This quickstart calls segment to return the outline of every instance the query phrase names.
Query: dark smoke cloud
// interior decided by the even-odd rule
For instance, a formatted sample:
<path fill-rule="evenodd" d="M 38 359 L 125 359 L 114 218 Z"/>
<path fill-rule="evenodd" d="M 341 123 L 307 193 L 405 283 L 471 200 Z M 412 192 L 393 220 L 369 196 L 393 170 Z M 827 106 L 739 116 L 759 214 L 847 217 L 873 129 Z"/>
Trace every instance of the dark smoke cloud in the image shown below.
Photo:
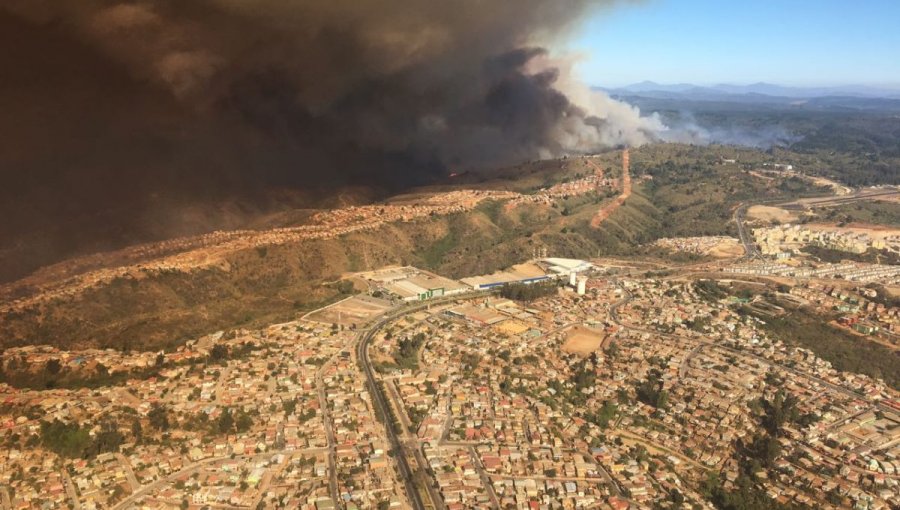
<path fill-rule="evenodd" d="M 427 181 L 451 168 L 508 164 L 523 160 L 596 150 L 602 146 L 646 143 L 664 128 L 658 119 L 642 117 L 636 109 L 587 90 L 571 78 L 570 63 L 552 60 L 542 48 L 587 12 L 612 3 L 592 0 L 380 0 L 374 3 L 358 0 L 0 0 L 0 42 L 7 53 L 0 56 L 4 79 L 0 102 L 11 114 L 0 120 L 0 135 L 7 135 L 1 151 L 4 213 L 13 219 L 0 234 L 15 239 L 39 225 L 67 232 L 109 220 L 114 234 L 139 238 L 161 208 L 237 194 L 244 196 L 284 187 L 307 190 L 355 184 L 397 187 Z M 165 235 L 164 226 L 154 225 L 152 235 Z M 48 251 L 66 248 L 48 240 Z"/>
<path fill-rule="evenodd" d="M 304 1 L 276 0 L 173 0 L 120 2 L 95 0 L 5 0 L 7 11 L 41 25 L 59 27 L 109 56 L 138 78 L 162 87 L 195 112 L 225 111 L 239 115 L 255 128 L 297 138 L 301 145 L 310 126 L 327 138 L 341 140 L 363 150 L 434 157 L 437 161 L 479 164 L 532 157 L 545 152 L 555 156 L 573 148 L 561 138 L 598 122 L 574 123 L 570 120 L 609 113 L 584 111 L 589 105 L 575 105 L 556 87 L 558 71 L 553 69 L 530 73 L 525 68 L 544 51 L 530 46 L 564 30 L 587 11 L 609 2 L 582 0 L 460 0 L 442 3 L 425 0 L 326 0 Z M 619 136 L 608 132 L 589 140 L 596 144 L 642 141 L 627 139 L 640 132 L 657 128 L 636 118 L 610 120 L 636 123 Z"/>

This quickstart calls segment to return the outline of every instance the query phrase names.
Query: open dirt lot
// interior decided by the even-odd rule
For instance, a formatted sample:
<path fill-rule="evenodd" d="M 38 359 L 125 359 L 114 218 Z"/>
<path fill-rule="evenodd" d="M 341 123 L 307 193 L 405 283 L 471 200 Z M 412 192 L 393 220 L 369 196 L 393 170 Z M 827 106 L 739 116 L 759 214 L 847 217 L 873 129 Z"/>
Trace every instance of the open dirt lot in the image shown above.
<path fill-rule="evenodd" d="M 729 258 L 742 256 L 744 253 L 744 248 L 738 241 L 724 241 L 711 248 L 707 253 L 708 255 L 719 258 Z"/>
<path fill-rule="evenodd" d="M 562 348 L 565 352 L 578 354 L 585 356 L 589 355 L 600 348 L 605 337 L 603 332 L 583 326 L 575 326 L 567 330 L 567 338 Z"/>
<path fill-rule="evenodd" d="M 499 333 L 507 335 L 517 335 L 525 332 L 529 330 L 529 326 L 517 320 L 507 320 L 493 326 L 494 329 Z"/>
<path fill-rule="evenodd" d="M 796 221 L 799 217 L 794 213 L 780 208 L 768 206 L 756 205 L 749 208 L 747 212 L 747 216 L 749 219 L 765 221 L 777 221 L 781 223 L 790 223 Z"/>
<path fill-rule="evenodd" d="M 392 305 L 387 301 L 367 296 L 355 296 L 304 315 L 304 320 L 328 324 L 336 324 L 345 326 L 360 325 L 389 309 Z"/>

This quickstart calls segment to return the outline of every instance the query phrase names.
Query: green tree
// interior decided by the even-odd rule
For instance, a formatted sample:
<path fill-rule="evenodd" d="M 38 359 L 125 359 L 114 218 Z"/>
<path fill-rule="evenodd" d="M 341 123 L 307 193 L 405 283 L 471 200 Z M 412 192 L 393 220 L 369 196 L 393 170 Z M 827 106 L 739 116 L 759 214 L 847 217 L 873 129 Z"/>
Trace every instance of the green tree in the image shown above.
<path fill-rule="evenodd" d="M 620 349 L 617 342 L 612 341 L 607 348 L 607 355 L 610 359 L 614 360 L 618 357 L 620 353 Z"/>
<path fill-rule="evenodd" d="M 219 433 L 226 434 L 232 431 L 234 427 L 234 419 L 229 408 L 224 408 L 217 421 L 217 426 Z"/>
<path fill-rule="evenodd" d="M 673 489 L 670 494 L 670 498 L 673 504 L 677 507 L 679 507 L 685 503 L 685 499 L 682 493 L 678 489 Z"/>
<path fill-rule="evenodd" d="M 160 431 L 165 431 L 169 429 L 168 413 L 165 407 L 159 403 L 154 403 L 151 407 L 151 409 L 148 414 L 149 423 L 154 428 Z"/>
<path fill-rule="evenodd" d="M 102 363 L 98 363 L 95 368 L 98 379 L 99 377 L 102 381 L 110 376 L 108 368 Z"/>
<path fill-rule="evenodd" d="M 253 420 L 251 416 L 247 413 L 242 410 L 238 414 L 237 418 L 235 421 L 235 429 L 239 432 L 247 432 L 251 428 L 253 424 Z"/>
<path fill-rule="evenodd" d="M 132 436 L 135 443 L 139 443 L 142 439 L 143 431 L 142 425 L 139 419 L 135 418 L 132 422 L 131 429 Z"/>
<path fill-rule="evenodd" d="M 663 388 L 662 374 L 658 369 L 654 368 L 649 373 L 647 379 L 638 385 L 637 390 L 638 400 L 646 404 L 659 409 L 665 408 L 668 401 L 668 393 Z"/>
<path fill-rule="evenodd" d="M 604 429 L 608 427 L 610 422 L 614 420 L 616 416 L 618 408 L 617 404 L 611 400 L 607 400 L 603 404 L 599 411 L 593 415 L 588 419 L 598 426 Z"/>
<path fill-rule="evenodd" d="M 124 441 L 124 437 L 114 422 L 106 421 L 101 425 L 100 430 L 95 435 L 91 449 L 91 453 L 117 452 Z"/>
<path fill-rule="evenodd" d="M 799 412 L 797 408 L 798 400 L 794 395 L 788 395 L 782 390 L 778 390 L 771 400 L 762 399 L 760 402 L 763 412 L 761 419 L 761 424 L 769 434 L 776 437 L 780 435 L 782 427 L 786 424 L 798 421 L 800 417 Z"/>
<path fill-rule="evenodd" d="M 223 344 L 216 344 L 210 351 L 208 358 L 209 362 L 213 363 L 217 363 L 227 359 L 228 357 L 228 347 Z"/>
<path fill-rule="evenodd" d="M 755 437 L 753 441 L 748 448 L 748 457 L 752 460 L 757 461 L 761 467 L 772 468 L 775 462 L 781 453 L 781 449 L 780 444 L 776 438 L 771 435 L 766 434 L 762 434 Z M 751 469 L 751 471 L 755 471 L 759 469 Z"/>
<path fill-rule="evenodd" d="M 40 424 L 40 441 L 43 446 L 63 457 L 76 458 L 85 457 L 92 445 L 92 442 L 88 430 L 77 425 L 64 423 L 58 420 L 51 422 L 42 421 Z"/>
<path fill-rule="evenodd" d="M 58 374 L 61 370 L 61 364 L 59 360 L 54 358 L 47 361 L 44 368 L 46 373 L 53 375 Z"/>

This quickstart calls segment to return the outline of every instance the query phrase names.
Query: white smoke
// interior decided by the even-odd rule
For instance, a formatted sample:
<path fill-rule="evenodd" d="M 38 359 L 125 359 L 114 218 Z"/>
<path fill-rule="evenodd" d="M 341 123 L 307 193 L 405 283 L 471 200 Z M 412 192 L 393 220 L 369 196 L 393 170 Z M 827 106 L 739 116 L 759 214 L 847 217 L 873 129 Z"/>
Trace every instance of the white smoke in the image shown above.
<path fill-rule="evenodd" d="M 577 76 L 575 67 L 580 58 L 577 54 L 563 57 L 542 55 L 535 58 L 529 63 L 528 72 L 539 73 L 554 69 L 559 73 L 552 87 L 564 95 L 572 104 L 585 112 L 584 116 L 568 116 L 560 119 L 552 132 L 555 139 L 564 150 L 566 154 L 551 154 L 555 157 L 571 154 L 596 152 L 599 148 L 622 145 L 640 146 L 663 138 L 669 129 L 656 113 L 646 116 L 642 115 L 639 108 L 624 102 L 612 98 L 604 92 L 590 88 L 586 83 Z"/>

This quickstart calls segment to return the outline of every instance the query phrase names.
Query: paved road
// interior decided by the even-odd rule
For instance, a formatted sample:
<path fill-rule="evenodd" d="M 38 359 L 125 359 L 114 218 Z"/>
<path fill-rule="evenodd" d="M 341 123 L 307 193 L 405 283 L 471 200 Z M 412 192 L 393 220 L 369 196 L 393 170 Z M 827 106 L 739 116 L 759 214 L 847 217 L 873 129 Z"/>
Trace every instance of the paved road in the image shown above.
<path fill-rule="evenodd" d="M 839 385 L 834 384 L 815 375 L 787 366 L 746 350 L 737 349 L 709 341 L 704 340 L 700 340 L 701 344 L 690 352 L 689 356 L 695 356 L 702 348 L 710 347 L 723 350 L 736 355 L 750 357 L 765 364 L 779 368 L 792 374 L 810 379 L 829 389 L 843 394 L 849 397 L 868 401 L 868 397 L 861 393 Z M 664 338 L 677 336 L 655 331 L 648 330 L 622 323 L 617 316 L 611 311 L 610 316 L 612 321 L 621 327 L 629 329 L 633 331 L 652 334 Z M 892 408 L 876 402 L 875 407 L 884 412 L 893 412 Z"/>
<path fill-rule="evenodd" d="M 126 478 L 128 482 L 131 487 L 132 491 L 136 491 L 140 488 L 140 484 L 137 480 L 135 476 L 131 465 L 129 460 L 121 453 L 117 453 L 115 456 L 123 468 L 125 472 Z"/>
<path fill-rule="evenodd" d="M 615 496 L 624 497 L 623 492 L 619 484 L 601 464 L 594 462 L 594 464 L 601 476 L 598 478 L 592 478 L 589 480 L 598 481 L 606 481 L 610 487 Z M 474 447 L 483 443 L 476 441 L 446 441 L 442 440 L 439 444 L 442 446 L 449 446 L 467 448 L 472 448 L 474 453 Z M 562 449 L 562 451 L 578 453 L 588 459 L 593 459 L 593 456 L 589 453 L 572 449 Z M 502 478 L 506 475 L 489 475 L 490 478 Z M 568 480 L 564 477 L 558 477 L 556 478 L 546 478 L 554 480 Z M 516 478 L 511 475 L 510 477 Z"/>
<path fill-rule="evenodd" d="M 856 201 L 878 199 L 885 199 L 900 194 L 900 190 L 894 189 L 886 190 L 859 190 L 847 195 L 827 195 L 790 201 L 782 203 L 778 206 L 787 209 L 799 209 L 824 207 L 828 207 L 847 204 Z"/>
<path fill-rule="evenodd" d="M 73 505 L 73 510 L 81 510 L 82 506 L 77 494 L 74 484 L 66 468 L 64 466 L 61 472 L 64 480 L 65 490 Z"/>
<path fill-rule="evenodd" d="M 487 492 L 492 504 L 492 507 L 497 510 L 501 509 L 500 502 L 494 490 L 493 485 L 480 457 L 476 451 L 474 446 L 469 446 L 468 448 L 480 478 Z"/>
<path fill-rule="evenodd" d="M 845 466 L 850 470 L 863 476 L 871 476 L 877 474 L 866 469 L 852 464 L 847 464 L 844 460 L 836 458 L 825 452 L 812 448 L 809 446 L 801 443 L 797 446 L 812 456 L 816 456 L 817 455 L 829 459 L 832 464 L 836 466 Z M 881 473 L 886 479 L 895 480 L 900 480 L 900 475 L 896 474 L 892 475 Z M 808 468 L 800 466 L 801 468 L 808 471 Z"/>
<path fill-rule="evenodd" d="M 413 431 L 412 423 L 409 419 L 404 407 L 402 399 L 399 394 L 393 380 L 386 380 L 383 385 L 388 391 L 390 399 L 403 429 L 401 436 L 401 445 L 406 455 L 413 455 L 418 465 L 423 467 L 428 465 L 427 461 L 424 456 L 421 449 L 421 443 Z M 428 483 L 430 496 L 435 503 L 436 508 L 443 508 L 443 499 L 438 492 L 431 487 L 432 483 Z M 419 471 L 427 476 L 424 469 Z M 432 478 L 427 477 L 428 481 Z"/>
<path fill-rule="evenodd" d="M 218 457 L 211 457 L 189 465 L 176 472 L 155 481 L 143 487 L 113 507 L 112 510 L 121 510 L 129 507 L 138 499 L 149 494 L 163 485 L 174 481 L 183 476 L 192 474 L 193 472 L 206 465 L 231 459 L 231 456 L 222 456 Z M 278 450 L 252 455 L 238 455 L 233 458 L 237 459 L 254 459 L 281 454 L 293 454 L 320 453 L 325 449 L 319 448 L 310 448 L 298 450 Z"/>
<path fill-rule="evenodd" d="M 291 456 L 286 455 L 284 460 L 278 466 L 277 472 L 271 469 L 267 469 L 263 477 L 258 486 L 256 496 L 248 507 L 254 509 L 258 508 L 270 486 L 271 486 L 273 478 L 284 471 L 284 470 L 291 461 Z"/>
<path fill-rule="evenodd" d="M 747 230 L 745 223 L 746 213 L 751 204 L 743 203 L 735 210 L 734 217 L 734 221 L 736 222 L 740 241 L 744 247 L 745 253 L 745 258 L 750 259 L 761 257 L 756 246 Z"/>
<path fill-rule="evenodd" d="M 409 440 L 409 435 L 408 431 L 413 431 L 413 425 L 404 409 L 403 401 L 398 392 L 395 380 L 391 379 L 390 380 L 384 379 L 384 386 L 390 394 L 390 398 L 394 406 L 395 410 L 403 428 L 402 436 Z"/>
<path fill-rule="evenodd" d="M 144 496 L 156 489 L 160 488 L 164 484 L 175 480 L 185 475 L 190 474 L 201 467 L 208 464 L 229 459 L 229 456 L 224 456 L 220 457 L 212 457 L 187 466 L 176 472 L 143 487 L 113 507 L 113 510 L 128 508 L 139 498 Z"/>
<path fill-rule="evenodd" d="M 829 389 L 843 394 L 850 397 L 868 401 L 868 398 L 863 394 L 845 387 L 831 383 L 817 376 L 779 363 L 746 350 L 737 349 L 709 341 L 703 340 L 698 340 L 702 343 L 690 352 L 689 356 L 694 356 L 702 349 L 708 347 L 724 350 L 735 355 L 750 357 L 765 364 L 779 368 L 792 374 L 810 379 Z M 663 338 L 675 338 L 678 336 L 650 330 L 622 323 L 616 315 L 611 311 L 610 316 L 612 321 L 623 328 L 638 332 L 651 334 Z M 874 404 L 877 408 L 884 412 L 894 412 L 891 408 L 882 404 Z"/>
<path fill-rule="evenodd" d="M 224 406 L 223 400 L 231 372 L 233 369 L 230 365 L 226 364 L 223 370 L 221 371 L 216 384 L 215 393 L 213 404 L 220 406 Z"/>
<path fill-rule="evenodd" d="M 719 344 L 709 343 L 713 348 L 721 349 L 737 355 L 751 357 L 763 363 L 777 367 L 792 374 L 810 379 L 829 389 L 843 394 L 849 397 L 867 401 L 871 401 L 866 395 L 851 389 L 838 385 L 832 383 L 815 375 L 795 369 L 750 352 L 744 350 L 736 349 Z M 896 412 L 891 407 L 875 402 L 874 406 L 883 412 L 888 413 Z"/>
<path fill-rule="evenodd" d="M 547 481 L 576 481 L 599 483 L 603 482 L 602 478 L 592 477 L 569 477 L 563 476 L 551 477 L 540 475 L 491 475 L 491 478 L 501 480 L 524 480 Z"/>
<path fill-rule="evenodd" d="M 315 378 L 320 408 L 323 410 L 323 418 L 327 440 L 328 456 L 329 482 L 329 491 L 335 505 L 339 505 L 340 497 L 337 479 L 336 442 L 334 436 L 333 423 L 325 391 L 325 385 L 323 377 L 323 373 L 330 365 L 339 353 L 331 357 L 322 367 L 317 370 Z"/>
<path fill-rule="evenodd" d="M 425 510 L 425 505 L 413 480 L 413 474 L 396 433 L 391 418 L 390 408 L 384 400 L 384 396 L 378 388 L 376 379 L 368 355 L 368 344 L 378 330 L 388 323 L 390 319 L 383 319 L 373 328 L 360 333 L 360 339 L 357 349 L 357 357 L 366 376 L 368 390 L 372 398 L 373 405 L 384 420 L 385 430 L 393 450 L 397 453 L 394 457 L 397 463 L 400 472 L 400 476 L 405 488 L 409 501 L 414 510 Z"/>
<path fill-rule="evenodd" d="M 623 328 L 627 326 L 622 323 L 618 315 L 618 310 L 633 299 L 633 295 L 623 286 L 619 285 L 618 280 L 612 280 L 612 283 L 618 287 L 623 293 L 623 297 L 611 305 L 609 309 L 609 316 L 611 321 L 615 324 Z"/>
<path fill-rule="evenodd" d="M 599 463 L 589 452 L 577 451 L 580 454 L 585 458 L 591 460 L 601 476 L 607 483 L 610 487 L 614 496 L 624 498 L 624 493 L 618 481 L 615 480 L 602 464 Z"/>
<path fill-rule="evenodd" d="M 800 200 L 788 201 L 781 199 L 768 199 L 758 201 L 754 204 L 744 202 L 740 204 L 735 211 L 733 219 L 737 225 L 739 237 L 745 251 L 745 259 L 763 258 L 746 227 L 745 222 L 747 210 L 753 205 L 770 205 L 786 209 L 799 208 L 802 201 L 803 207 L 816 207 L 820 204 L 834 205 L 861 199 L 898 194 L 900 191 L 892 190 L 881 193 L 875 193 L 868 195 L 864 195 L 858 192 L 850 196 L 842 196 L 836 197 L 832 194 L 821 195 L 817 194 Z"/>
<path fill-rule="evenodd" d="M 586 321 L 575 321 L 566 323 L 555 328 L 547 331 L 537 336 L 532 338 L 531 341 L 538 341 L 565 330 L 572 327 L 584 325 Z"/>
<path fill-rule="evenodd" d="M 425 470 L 426 463 L 420 448 L 412 448 L 417 462 L 415 475 L 404 452 L 408 450 L 398 436 L 391 422 L 390 406 L 385 399 L 385 395 L 379 390 L 376 377 L 368 355 L 368 345 L 378 331 L 390 323 L 405 315 L 443 304 L 463 300 L 488 296 L 492 293 L 483 291 L 462 294 L 436 299 L 388 311 L 378 319 L 374 325 L 359 332 L 356 352 L 356 356 L 367 379 L 367 387 L 376 410 L 384 417 L 386 434 L 394 451 L 398 453 L 394 458 L 397 462 L 401 478 L 406 490 L 411 506 L 416 510 L 424 510 L 426 506 L 414 480 L 418 478 L 425 487 L 432 501 L 430 507 L 443 510 L 443 500 L 430 482 L 431 478 Z"/>
<path fill-rule="evenodd" d="M 701 343 L 689 352 L 685 357 L 679 367 L 678 374 L 678 379 L 684 379 L 690 367 L 690 362 L 697 354 L 701 352 L 705 344 Z"/>
<path fill-rule="evenodd" d="M 673 456 L 697 468 L 702 472 L 711 469 L 701 464 L 695 460 L 688 457 L 680 453 L 675 452 L 669 448 L 658 444 L 644 437 L 627 431 L 623 429 L 610 431 L 610 434 L 624 438 L 624 443 L 630 441 L 641 445 L 651 452 L 655 450 L 662 453 Z"/>

